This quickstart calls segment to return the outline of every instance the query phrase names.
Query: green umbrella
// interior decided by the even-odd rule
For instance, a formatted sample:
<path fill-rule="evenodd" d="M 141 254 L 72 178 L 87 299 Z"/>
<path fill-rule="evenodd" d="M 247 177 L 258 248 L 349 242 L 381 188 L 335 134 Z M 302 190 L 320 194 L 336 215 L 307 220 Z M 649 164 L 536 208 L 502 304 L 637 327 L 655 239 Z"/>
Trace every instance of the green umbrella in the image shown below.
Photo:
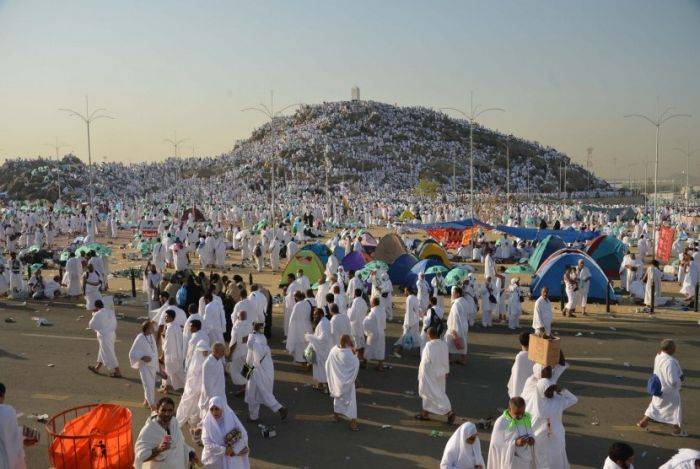
<path fill-rule="evenodd" d="M 91 243 L 83 246 L 81 246 L 75 250 L 76 256 L 80 256 L 83 252 L 87 254 L 91 251 L 95 251 L 96 254 L 100 256 L 109 256 L 112 254 L 112 250 L 103 245 L 98 243 Z"/>
<path fill-rule="evenodd" d="M 445 286 L 454 286 L 459 284 L 463 282 L 468 276 L 469 272 L 462 268 L 456 267 L 449 271 L 445 278 Z"/>
<path fill-rule="evenodd" d="M 32 273 L 35 272 L 40 269 L 44 267 L 43 263 L 35 263 L 30 266 L 30 270 Z"/>
<path fill-rule="evenodd" d="M 442 274 L 449 271 L 449 269 L 441 265 L 434 265 L 425 270 L 425 274 L 427 275 L 436 274 Z"/>
<path fill-rule="evenodd" d="M 366 282 L 369 278 L 373 270 L 372 269 L 368 269 L 366 265 L 364 268 L 356 272 L 355 275 L 357 277 L 361 280 Z"/>
<path fill-rule="evenodd" d="M 389 270 L 389 266 L 386 262 L 378 260 L 377 260 L 367 263 L 363 270 L 367 269 L 367 270 L 371 271 L 376 270 L 382 270 L 387 271 Z"/>
<path fill-rule="evenodd" d="M 63 251 L 60 255 L 60 261 L 64 262 L 68 260 L 70 257 L 70 253 L 67 251 Z"/>

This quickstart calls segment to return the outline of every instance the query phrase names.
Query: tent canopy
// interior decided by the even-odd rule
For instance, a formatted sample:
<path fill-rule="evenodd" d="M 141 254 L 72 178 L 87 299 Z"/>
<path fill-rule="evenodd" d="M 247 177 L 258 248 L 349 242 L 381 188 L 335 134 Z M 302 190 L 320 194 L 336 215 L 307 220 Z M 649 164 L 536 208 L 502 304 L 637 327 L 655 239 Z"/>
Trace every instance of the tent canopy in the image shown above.
<path fill-rule="evenodd" d="M 581 231 L 573 229 L 559 230 L 546 230 L 533 228 L 511 227 L 504 225 L 497 225 L 495 229 L 521 239 L 526 240 L 541 240 L 550 235 L 558 236 L 562 240 L 567 243 L 572 243 L 578 241 L 588 241 L 600 235 L 600 232 L 586 231 Z"/>
<path fill-rule="evenodd" d="M 318 257 L 322 264 L 325 266 L 331 254 L 332 254 L 329 247 L 319 242 L 309 244 L 305 245 L 301 250 L 306 250 L 314 252 Z"/>
<path fill-rule="evenodd" d="M 325 269 L 325 264 L 321 263 L 319 257 L 312 250 L 303 249 L 295 254 L 289 261 L 281 277 L 280 286 L 287 286 L 287 275 L 291 273 L 296 274 L 300 268 L 309 279 L 311 284 L 318 282 Z"/>
<path fill-rule="evenodd" d="M 383 261 L 390 265 L 400 256 L 408 252 L 401 238 L 396 233 L 391 233 L 382 237 L 377 246 L 373 254 L 374 259 Z"/>
<path fill-rule="evenodd" d="M 553 299 L 559 299 L 563 293 L 561 285 L 564 274 L 567 267 L 577 265 L 579 260 L 583 260 L 585 265 L 589 270 L 591 274 L 591 280 L 588 297 L 589 301 L 605 302 L 607 289 L 612 302 L 616 299 L 615 294 L 604 272 L 592 258 L 582 251 L 570 249 L 565 249 L 556 252 L 550 256 L 548 260 L 542 264 L 532 280 L 530 290 L 533 298 L 539 297 L 543 287 L 548 287 L 549 291 L 549 297 Z"/>
<path fill-rule="evenodd" d="M 371 253 L 377 248 L 378 243 L 375 237 L 369 232 L 364 232 L 361 236 L 361 243 L 363 247 L 366 252 Z"/>
<path fill-rule="evenodd" d="M 346 272 L 353 271 L 357 271 L 365 267 L 365 262 L 364 257 L 361 252 L 354 251 L 345 256 L 342 261 L 341 264 L 343 268 Z"/>
<path fill-rule="evenodd" d="M 610 280 L 619 279 L 619 270 L 627 250 L 625 244 L 613 236 L 599 236 L 593 240 L 586 250 L 587 254 L 592 257 L 601 268 Z"/>
<path fill-rule="evenodd" d="M 415 287 L 415 276 L 414 279 L 413 285 L 410 285 L 408 276 L 411 272 L 411 268 L 419 261 L 416 257 L 409 253 L 404 253 L 397 258 L 389 267 L 388 274 L 393 285 Z"/>
<path fill-rule="evenodd" d="M 433 266 L 445 266 L 440 261 L 434 258 L 428 258 L 426 259 L 420 260 L 412 267 L 410 271 L 407 275 L 405 280 L 408 282 L 408 286 L 415 287 L 419 272 L 420 273 L 425 273 L 426 270 Z M 427 280 L 429 284 L 434 276 L 433 274 L 432 274 L 425 274 L 426 281 Z"/>
<path fill-rule="evenodd" d="M 419 249 L 418 254 L 418 259 L 435 259 L 448 268 L 451 267 L 451 263 L 448 257 L 447 253 L 443 247 L 438 244 L 433 242 L 434 243 L 426 243 Z"/>
<path fill-rule="evenodd" d="M 195 207 L 192 207 L 185 210 L 181 218 L 181 221 L 187 221 L 190 213 L 193 215 L 193 218 L 195 222 L 204 222 L 205 218 L 203 214 L 200 210 Z"/>

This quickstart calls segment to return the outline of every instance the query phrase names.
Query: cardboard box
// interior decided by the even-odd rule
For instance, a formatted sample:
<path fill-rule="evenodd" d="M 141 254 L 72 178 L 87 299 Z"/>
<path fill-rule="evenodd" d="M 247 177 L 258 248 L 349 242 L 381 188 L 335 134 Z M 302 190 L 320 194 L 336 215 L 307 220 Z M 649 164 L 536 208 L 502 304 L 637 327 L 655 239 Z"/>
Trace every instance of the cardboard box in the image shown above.
<path fill-rule="evenodd" d="M 528 358 L 532 361 L 545 366 L 553 366 L 559 363 L 561 344 L 560 338 L 545 339 L 531 333 L 530 337 L 528 351 Z"/>

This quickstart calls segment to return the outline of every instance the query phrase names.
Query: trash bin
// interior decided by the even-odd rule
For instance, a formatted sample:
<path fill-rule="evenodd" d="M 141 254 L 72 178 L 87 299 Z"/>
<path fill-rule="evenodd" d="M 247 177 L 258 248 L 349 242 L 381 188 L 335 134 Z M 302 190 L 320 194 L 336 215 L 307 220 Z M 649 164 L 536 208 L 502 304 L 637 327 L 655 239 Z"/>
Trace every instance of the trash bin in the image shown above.
<path fill-rule="evenodd" d="M 53 416 L 48 422 L 45 427 L 49 437 L 49 456 L 51 467 L 58 469 L 132 469 L 134 462 L 134 454 L 131 421 L 132 415 L 130 409 L 112 404 L 91 404 L 70 409 Z"/>

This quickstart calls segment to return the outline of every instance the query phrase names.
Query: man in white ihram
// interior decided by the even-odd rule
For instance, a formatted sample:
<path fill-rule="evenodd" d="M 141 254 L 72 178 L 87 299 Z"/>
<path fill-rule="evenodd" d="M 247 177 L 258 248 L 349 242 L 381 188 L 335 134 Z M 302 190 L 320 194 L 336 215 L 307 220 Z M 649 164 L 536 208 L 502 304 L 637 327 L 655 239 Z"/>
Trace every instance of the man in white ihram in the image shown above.
<path fill-rule="evenodd" d="M 333 399 L 334 417 L 336 421 L 340 421 L 340 416 L 344 416 L 350 420 L 350 428 L 353 432 L 359 430 L 357 423 L 357 408 L 355 384 L 359 369 L 359 360 L 353 351 L 353 344 L 350 335 L 343 335 L 340 339 L 340 345 L 336 345 L 331 350 L 325 365 L 328 382 L 329 393 Z"/>
<path fill-rule="evenodd" d="M 209 400 L 213 397 L 218 396 L 226 398 L 225 389 L 225 382 L 224 365 L 225 347 L 223 343 L 215 343 L 212 348 L 212 354 L 208 356 L 203 365 L 202 372 L 202 387 L 199 401 L 200 417 L 203 418 L 209 410 L 208 407 Z"/>
<path fill-rule="evenodd" d="M 682 411 L 680 391 L 684 378 L 682 370 L 678 361 L 674 356 L 676 349 L 675 342 L 669 338 L 661 341 L 660 349 L 655 358 L 653 374 L 657 376 L 661 385 L 661 396 L 654 395 L 646 411 L 643 419 L 637 423 L 638 427 L 646 429 L 651 420 L 673 426 L 672 434 L 676 436 L 685 437 L 689 434 L 682 429 Z"/>
<path fill-rule="evenodd" d="M 461 289 L 456 286 L 452 288 L 452 304 L 447 321 L 447 331 L 445 338 L 449 348 L 449 353 L 453 358 L 452 363 L 459 361 L 462 365 L 466 363 L 467 355 L 467 343 L 469 326 L 468 321 L 469 305 L 466 298 L 461 295 Z"/>
<path fill-rule="evenodd" d="M 99 345 L 97 361 L 96 366 L 88 366 L 88 369 L 94 373 L 98 374 L 103 364 L 108 370 L 112 370 L 110 376 L 116 378 L 122 377 L 114 348 L 116 336 L 117 321 L 113 310 L 104 307 L 102 300 L 94 300 L 95 310 L 88 325 L 88 329 L 95 331 Z"/>
<path fill-rule="evenodd" d="M 542 329 L 547 335 L 551 335 L 552 317 L 552 310 L 551 303 L 548 298 L 548 288 L 543 286 L 540 297 L 536 301 L 534 306 L 532 327 L 536 333 Z"/>
<path fill-rule="evenodd" d="M 245 364 L 253 368 L 246 386 L 245 401 L 248 405 L 250 422 L 256 422 L 259 418 L 260 405 L 262 404 L 279 414 L 282 420 L 286 419 L 288 413 L 286 407 L 279 403 L 273 394 L 274 378 L 274 365 L 272 360 L 271 351 L 267 344 L 267 340 L 262 332 L 264 325 L 256 323 L 253 330 L 248 339 L 248 351 Z"/>
<path fill-rule="evenodd" d="M 447 421 L 450 425 L 454 423 L 456 417 L 451 408 L 451 404 L 446 392 L 446 379 L 449 372 L 449 353 L 447 344 L 437 336 L 437 331 L 432 327 L 428 327 L 428 340 L 422 352 L 418 375 L 419 387 L 419 394 L 422 399 L 422 408 L 420 413 L 414 417 L 419 420 L 429 420 L 429 413 L 447 416 Z"/>

